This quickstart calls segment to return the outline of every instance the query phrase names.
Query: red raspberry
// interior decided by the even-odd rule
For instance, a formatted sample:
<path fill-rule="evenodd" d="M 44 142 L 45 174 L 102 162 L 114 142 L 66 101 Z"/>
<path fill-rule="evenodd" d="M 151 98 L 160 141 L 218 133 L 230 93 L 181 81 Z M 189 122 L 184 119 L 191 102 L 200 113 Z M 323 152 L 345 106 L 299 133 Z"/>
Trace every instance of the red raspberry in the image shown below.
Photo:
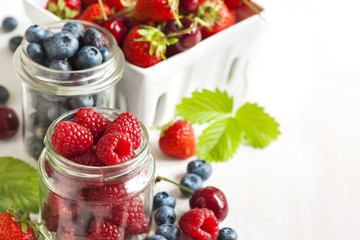
<path fill-rule="evenodd" d="M 82 108 L 77 111 L 76 116 L 75 116 L 73 121 L 76 123 L 89 129 L 93 135 L 95 144 L 99 139 L 100 139 L 104 132 L 107 126 L 111 121 L 105 117 L 100 113 L 97 112 L 92 109 L 88 108 Z"/>
<path fill-rule="evenodd" d="M 128 195 L 124 186 L 125 185 L 121 185 L 117 184 L 115 185 L 105 185 L 101 187 L 94 187 L 87 189 L 87 197 L 89 200 L 96 201 L 109 201 L 118 198 L 122 198 Z"/>
<path fill-rule="evenodd" d="M 56 239 L 59 240 L 76 240 L 76 224 L 72 223 L 68 223 L 66 224 L 62 224 L 61 227 L 58 228 L 56 234 Z"/>
<path fill-rule="evenodd" d="M 71 160 L 76 163 L 89 166 L 105 166 L 97 157 L 94 150 L 88 152 L 78 156 L 72 159 Z"/>
<path fill-rule="evenodd" d="M 114 132 L 105 135 L 100 139 L 96 146 L 96 154 L 99 160 L 103 162 L 106 165 L 115 165 L 126 161 L 130 159 L 135 156 L 134 150 L 133 148 L 133 144 L 128 134 L 123 132 Z"/>
<path fill-rule="evenodd" d="M 139 121 L 136 116 L 131 113 L 127 112 L 119 115 L 113 122 L 109 124 L 105 132 L 105 134 L 111 133 L 114 132 L 127 132 L 129 135 L 133 143 L 134 150 L 138 148 L 140 146 L 141 140 L 141 126 Z"/>
<path fill-rule="evenodd" d="M 119 226 L 125 227 L 125 233 L 128 235 L 134 235 L 147 233 L 149 229 L 149 220 L 145 213 L 142 200 L 139 196 L 115 205 L 112 210 L 112 221 Z"/>
<path fill-rule="evenodd" d="M 93 137 L 90 131 L 86 128 L 76 123 L 72 122 L 64 121 L 60 121 L 57 126 L 51 137 L 52 144 L 56 151 L 61 155 L 67 158 L 72 158 L 79 155 L 83 154 L 89 151 L 93 148 Z"/>
<path fill-rule="evenodd" d="M 106 219 L 102 220 L 96 219 L 91 222 L 90 226 L 91 230 L 91 234 L 88 239 L 91 240 L 100 240 L 104 239 L 109 240 L 119 240 L 124 238 L 125 234 L 124 235 L 124 230 L 114 224 L 110 221 Z"/>
<path fill-rule="evenodd" d="M 211 240 L 216 239 L 219 233 L 219 224 L 217 219 L 214 214 L 211 210 L 204 208 L 199 209 L 192 209 L 184 214 L 179 220 L 179 226 L 182 231 L 188 236 L 193 239 L 202 240 Z"/>
<path fill-rule="evenodd" d="M 52 213 L 53 213 L 61 217 L 61 218 L 65 218 L 70 219 L 76 216 L 77 216 L 77 205 L 69 200 L 63 198 L 57 195 L 52 192 L 49 192 L 48 201 L 49 208 L 51 209 Z"/>

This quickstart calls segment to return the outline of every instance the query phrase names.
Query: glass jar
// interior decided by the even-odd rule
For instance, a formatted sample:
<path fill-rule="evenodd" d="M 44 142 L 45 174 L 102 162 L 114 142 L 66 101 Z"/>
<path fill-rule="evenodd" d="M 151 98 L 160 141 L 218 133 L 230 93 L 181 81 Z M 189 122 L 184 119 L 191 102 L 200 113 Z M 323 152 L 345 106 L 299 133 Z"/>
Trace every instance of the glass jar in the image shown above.
<path fill-rule="evenodd" d="M 45 148 L 39 157 L 40 193 L 40 207 L 39 220 L 46 222 L 40 229 L 46 239 L 68 240 L 73 239 L 112 239 L 116 240 L 127 239 L 143 239 L 147 237 L 151 228 L 152 205 L 155 169 L 155 161 L 150 152 L 149 136 L 145 127 L 141 124 L 142 134 L 140 147 L 135 150 L 135 157 L 121 164 L 101 167 L 95 167 L 78 164 L 63 157 L 53 148 L 51 141 L 51 136 L 60 120 L 71 121 L 76 114 L 76 109 L 63 115 L 54 121 L 49 127 L 45 137 Z M 110 120 L 115 119 L 122 111 L 106 108 L 92 108 L 97 112 L 101 113 Z M 91 235 L 94 231 L 99 232 L 104 227 L 117 233 L 113 237 L 95 238 Z"/>
<path fill-rule="evenodd" d="M 84 25 L 85 29 L 90 27 L 95 28 L 103 33 L 105 45 L 113 52 L 112 56 L 107 60 L 98 66 L 83 70 L 65 71 L 60 71 L 48 68 L 32 60 L 27 53 L 26 49 L 29 44 L 25 38 L 15 53 L 13 59 L 15 71 L 22 84 L 23 134 L 24 143 L 27 151 L 33 158 L 37 160 L 44 146 L 43 141 L 46 131 L 50 124 L 63 113 L 76 108 L 97 106 L 106 107 L 114 107 L 115 103 L 115 84 L 119 81 L 123 74 L 125 61 L 124 56 L 112 34 L 105 29 L 92 23 L 79 21 Z M 55 33 L 61 31 L 64 24 L 69 21 L 64 20 L 42 26 L 42 27 Z"/>

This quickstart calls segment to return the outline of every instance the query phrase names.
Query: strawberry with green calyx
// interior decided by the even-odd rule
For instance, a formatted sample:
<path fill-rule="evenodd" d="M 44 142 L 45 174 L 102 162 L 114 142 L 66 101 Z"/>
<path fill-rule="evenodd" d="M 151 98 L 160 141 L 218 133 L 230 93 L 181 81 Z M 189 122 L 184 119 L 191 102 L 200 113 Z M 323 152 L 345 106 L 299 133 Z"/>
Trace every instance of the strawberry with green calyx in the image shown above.
<path fill-rule="evenodd" d="M 153 65 L 167 58 L 165 56 L 166 47 L 171 44 L 177 42 L 177 38 L 167 38 L 163 32 L 157 28 L 151 26 L 145 25 L 140 25 L 131 29 L 128 34 L 124 39 L 123 48 L 124 54 L 127 60 L 133 64 L 137 66 L 145 68 Z"/>
<path fill-rule="evenodd" d="M 39 237 L 39 233 L 38 229 L 39 225 L 29 220 L 29 212 L 21 214 L 17 211 L 13 209 L 4 212 L 0 214 L 0 240 L 35 240 Z"/>
<path fill-rule="evenodd" d="M 160 22 L 165 22 L 170 20 L 173 19 L 175 14 L 177 14 L 179 5 L 179 0 L 138 0 L 133 11 L 135 19 L 136 19 L 141 22 L 151 21 L 159 23 Z"/>
<path fill-rule="evenodd" d="M 101 20 L 106 18 L 104 14 L 109 15 L 111 14 L 111 10 L 109 6 L 106 4 L 102 4 L 102 2 L 100 0 L 98 3 L 92 4 L 87 7 L 78 17 L 77 19 L 90 22 L 96 23 Z"/>
<path fill-rule="evenodd" d="M 201 27 L 202 35 L 203 39 L 213 35 L 227 28 L 236 23 L 236 18 L 235 13 L 230 11 L 226 5 L 223 0 L 207 0 L 206 2 L 200 5 L 198 10 L 195 15 L 200 18 L 206 24 L 202 24 L 202 29 Z"/>
<path fill-rule="evenodd" d="M 49 11 L 57 16 L 62 19 L 72 19 L 77 17 L 80 13 L 82 8 L 81 4 L 81 0 L 49 0 L 45 8 Z"/>
<path fill-rule="evenodd" d="M 174 122 L 172 120 L 171 122 L 162 127 L 160 136 L 159 141 L 159 146 L 162 152 L 180 159 L 186 159 L 190 157 L 195 155 L 196 151 L 196 144 L 194 131 L 191 124 L 189 122 L 182 120 L 178 120 Z"/>

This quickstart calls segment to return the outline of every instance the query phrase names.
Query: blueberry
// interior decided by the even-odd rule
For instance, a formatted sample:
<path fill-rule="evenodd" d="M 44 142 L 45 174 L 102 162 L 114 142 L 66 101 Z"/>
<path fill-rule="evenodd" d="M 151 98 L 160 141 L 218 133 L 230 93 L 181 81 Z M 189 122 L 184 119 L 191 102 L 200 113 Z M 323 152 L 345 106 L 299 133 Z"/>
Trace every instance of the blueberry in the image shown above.
<path fill-rule="evenodd" d="M 73 33 L 77 39 L 80 39 L 84 34 L 85 30 L 83 24 L 79 23 L 81 22 L 72 21 L 70 22 L 68 22 L 63 26 L 62 31 L 67 31 Z"/>
<path fill-rule="evenodd" d="M 169 223 L 161 225 L 156 229 L 155 235 L 160 235 L 164 237 L 168 240 L 179 240 L 181 235 L 180 229 L 174 225 L 172 224 L 167 224 Z"/>
<path fill-rule="evenodd" d="M 68 61 L 59 59 L 53 59 L 51 60 L 50 60 L 49 64 L 49 68 L 61 71 L 70 71 L 72 70 L 72 66 L 71 65 Z"/>
<path fill-rule="evenodd" d="M 12 37 L 9 41 L 9 47 L 12 52 L 16 52 L 15 51 L 20 45 L 23 39 L 23 37 L 21 36 L 16 36 Z"/>
<path fill-rule="evenodd" d="M 187 166 L 187 173 L 193 173 L 198 175 L 203 179 L 201 180 L 205 180 L 209 178 L 212 172 L 212 168 L 210 164 L 207 162 L 203 160 L 197 159 L 198 160 L 191 161 Z"/>
<path fill-rule="evenodd" d="M 219 230 L 219 234 L 217 240 L 237 240 L 237 233 L 232 228 L 226 227 L 224 228 L 223 228 Z"/>
<path fill-rule="evenodd" d="M 0 105 L 5 104 L 9 98 L 9 93 L 7 89 L 5 87 L 1 86 L 0 87 Z"/>
<path fill-rule="evenodd" d="M 45 39 L 46 39 L 53 36 L 54 34 L 55 33 L 50 30 L 45 30 Z"/>
<path fill-rule="evenodd" d="M 45 59 L 45 55 L 42 49 L 40 44 L 38 43 L 33 42 L 28 45 L 26 50 L 28 55 L 32 59 L 36 62 L 40 64 L 44 64 L 43 63 Z"/>
<path fill-rule="evenodd" d="M 45 29 L 37 25 L 32 25 L 34 26 L 30 26 L 25 32 L 25 37 L 28 42 L 34 42 L 39 43 L 46 38 L 46 33 Z"/>
<path fill-rule="evenodd" d="M 79 43 L 76 37 L 70 32 L 66 31 L 62 31 L 57 33 L 53 35 L 49 44 L 51 48 L 51 52 L 53 57 L 57 59 L 61 59 L 70 58 L 75 55 L 78 50 L 79 46 Z"/>
<path fill-rule="evenodd" d="M 78 52 L 75 58 L 75 62 L 78 69 L 87 69 L 101 64 L 102 62 L 102 55 L 98 48 L 97 48 L 93 46 L 83 46 Z"/>
<path fill-rule="evenodd" d="M 161 206 L 169 206 L 173 208 L 175 208 L 176 203 L 176 199 L 175 196 L 168 192 L 159 192 L 154 196 L 153 200 L 153 204 L 154 210 L 160 207 Z"/>
<path fill-rule="evenodd" d="M 53 107 L 48 108 L 47 113 L 48 118 L 52 121 L 53 121 L 61 115 L 67 112 L 68 110 L 62 106 L 56 106 L 55 103 Z"/>
<path fill-rule="evenodd" d="M 84 32 L 83 41 L 84 45 L 89 45 L 97 47 L 99 49 L 101 49 L 104 45 L 104 39 L 103 34 L 96 29 L 94 28 L 89 28 Z"/>
<path fill-rule="evenodd" d="M 186 175 L 181 179 L 180 184 L 185 186 L 186 187 L 190 188 L 191 190 L 195 191 L 200 188 L 202 187 L 203 183 L 202 179 L 198 175 L 190 173 Z M 192 194 L 187 191 L 184 191 L 186 190 L 180 188 L 180 189 L 183 194 L 184 195 L 188 197 Z"/>
<path fill-rule="evenodd" d="M 2 28 L 7 32 L 9 32 L 13 30 L 17 27 L 17 22 L 15 18 L 11 17 L 6 17 L 2 22 Z"/>
<path fill-rule="evenodd" d="M 47 58 L 50 59 L 54 59 L 55 57 L 53 53 L 52 52 L 51 41 L 52 43 L 52 37 L 49 37 L 45 39 L 42 43 L 42 47 Z"/>
<path fill-rule="evenodd" d="M 38 159 L 41 153 L 45 146 L 44 145 L 43 140 L 38 139 L 34 137 L 30 137 L 32 138 L 27 139 L 27 149 L 32 157 L 35 159 Z"/>
<path fill-rule="evenodd" d="M 68 99 L 67 102 L 69 106 L 71 109 L 84 108 L 92 107 L 96 104 L 94 104 L 94 100 L 93 96 L 83 96 L 79 97 L 73 97 Z"/>
<path fill-rule="evenodd" d="M 32 131 L 34 135 L 37 139 L 43 140 L 46 134 L 46 133 L 48 126 L 40 125 L 36 125 L 35 128 L 31 129 L 34 131 Z"/>
<path fill-rule="evenodd" d="M 109 59 L 112 55 L 112 51 L 108 48 L 106 47 L 104 47 L 100 49 L 100 51 L 102 55 L 103 59 L 102 58 L 102 62 L 104 62 Z"/>
<path fill-rule="evenodd" d="M 152 235 L 154 236 L 149 236 L 144 240 L 167 240 L 164 236 L 158 235 Z"/>
<path fill-rule="evenodd" d="M 157 225 L 158 226 L 167 223 L 173 224 L 174 223 L 176 219 L 176 215 L 174 210 L 172 207 L 168 206 L 160 206 L 154 213 L 154 218 Z"/>

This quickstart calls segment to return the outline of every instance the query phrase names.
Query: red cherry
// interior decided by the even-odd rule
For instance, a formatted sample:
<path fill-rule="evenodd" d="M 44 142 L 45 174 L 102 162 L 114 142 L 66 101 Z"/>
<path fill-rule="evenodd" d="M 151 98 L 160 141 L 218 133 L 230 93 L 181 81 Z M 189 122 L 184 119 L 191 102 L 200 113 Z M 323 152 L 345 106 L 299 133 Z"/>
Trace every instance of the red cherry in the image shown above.
<path fill-rule="evenodd" d="M 197 189 L 191 196 L 189 200 L 190 206 L 192 209 L 195 208 L 206 208 L 212 210 L 217 218 L 219 222 L 225 219 L 228 213 L 228 206 L 226 198 L 223 192 L 215 187 L 209 186 L 208 187 Z"/>
<path fill-rule="evenodd" d="M 197 11 L 198 10 L 199 2 L 198 0 L 180 0 L 179 3 L 179 8 L 182 13 L 187 14 L 193 13 Z"/>
<path fill-rule="evenodd" d="M 105 20 L 100 23 L 100 25 L 106 29 L 111 33 L 112 33 L 118 43 L 119 46 L 121 46 L 124 39 L 126 35 L 128 30 L 125 23 L 117 16 L 110 16 L 108 20 Z"/>
<path fill-rule="evenodd" d="M 17 115 L 13 109 L 4 106 L 0 106 L 0 139 L 5 139 L 13 137 L 16 133 L 19 127 L 19 120 Z"/>
<path fill-rule="evenodd" d="M 201 39 L 201 32 L 199 27 L 197 24 L 194 28 L 194 22 L 192 19 L 188 18 L 181 18 L 180 20 L 183 26 L 184 27 L 180 28 L 179 27 L 177 23 L 174 19 L 167 22 L 165 27 L 164 29 L 164 33 L 168 35 L 171 34 L 186 30 L 187 29 L 191 29 L 191 31 L 189 31 L 180 35 L 176 36 L 175 34 L 175 36 L 179 41 L 174 44 L 168 46 L 166 52 L 166 56 L 169 57 L 189 49 L 197 44 Z"/>

